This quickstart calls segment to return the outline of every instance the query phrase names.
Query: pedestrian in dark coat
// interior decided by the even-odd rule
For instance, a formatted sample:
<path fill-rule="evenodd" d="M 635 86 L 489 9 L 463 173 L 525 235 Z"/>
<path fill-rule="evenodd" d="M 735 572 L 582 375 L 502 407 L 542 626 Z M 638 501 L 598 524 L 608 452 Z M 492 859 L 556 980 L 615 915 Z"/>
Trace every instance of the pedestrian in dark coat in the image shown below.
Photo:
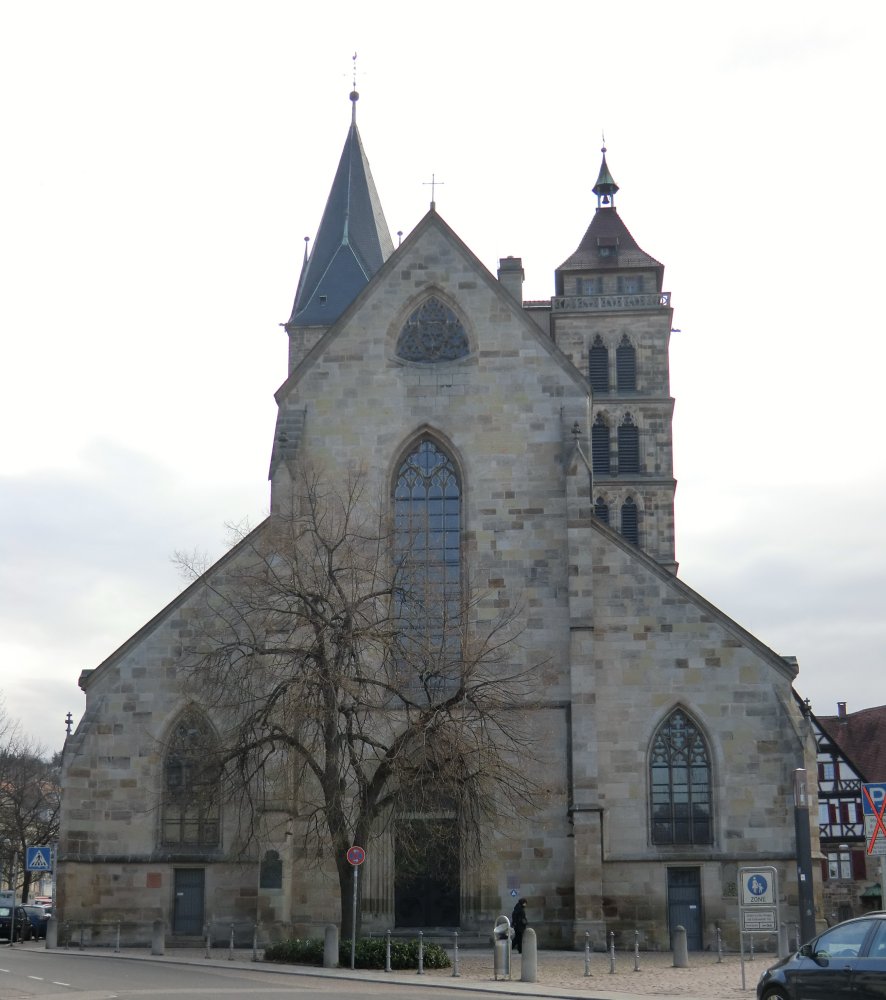
<path fill-rule="evenodd" d="M 524 898 L 520 898 L 514 908 L 511 919 L 511 923 L 514 930 L 514 940 L 513 944 L 515 949 L 522 954 L 522 943 L 524 932 L 528 924 L 528 919 L 526 913 L 527 900 Z"/>

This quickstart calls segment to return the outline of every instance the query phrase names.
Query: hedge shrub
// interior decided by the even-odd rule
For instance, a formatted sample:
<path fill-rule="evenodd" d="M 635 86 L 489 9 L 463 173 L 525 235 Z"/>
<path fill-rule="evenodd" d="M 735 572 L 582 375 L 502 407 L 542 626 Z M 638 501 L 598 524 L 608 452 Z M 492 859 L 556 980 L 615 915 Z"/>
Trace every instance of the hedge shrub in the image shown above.
<path fill-rule="evenodd" d="M 265 961 L 323 966 L 324 942 L 318 938 L 304 939 L 290 939 L 271 946 L 264 951 Z M 355 968 L 384 970 L 386 957 L 386 938 L 376 937 L 357 940 L 355 950 Z M 391 969 L 418 969 L 418 941 L 414 939 L 405 940 L 391 938 Z M 429 969 L 450 968 L 450 959 L 445 949 L 435 943 L 425 943 L 423 947 L 423 966 Z M 350 967 L 351 946 L 349 941 L 339 943 L 339 966 Z"/>

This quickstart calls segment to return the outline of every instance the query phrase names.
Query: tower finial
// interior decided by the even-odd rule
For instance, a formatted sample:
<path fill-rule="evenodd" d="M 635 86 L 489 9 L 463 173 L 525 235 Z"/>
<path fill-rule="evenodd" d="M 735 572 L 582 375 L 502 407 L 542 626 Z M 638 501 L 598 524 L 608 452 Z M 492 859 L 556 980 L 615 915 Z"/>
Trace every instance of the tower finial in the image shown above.
<path fill-rule="evenodd" d="M 357 52 L 355 51 L 352 58 L 353 67 L 352 82 L 352 90 L 350 94 L 350 99 L 352 103 L 352 125 L 356 125 L 356 103 L 359 99 L 359 95 L 356 88 L 356 68 Z"/>
<path fill-rule="evenodd" d="M 618 188 L 609 170 L 606 160 L 605 134 L 603 137 L 604 144 L 601 149 L 602 161 L 597 181 L 592 190 L 597 196 L 598 209 L 602 207 L 614 207 L 614 196 Z"/>

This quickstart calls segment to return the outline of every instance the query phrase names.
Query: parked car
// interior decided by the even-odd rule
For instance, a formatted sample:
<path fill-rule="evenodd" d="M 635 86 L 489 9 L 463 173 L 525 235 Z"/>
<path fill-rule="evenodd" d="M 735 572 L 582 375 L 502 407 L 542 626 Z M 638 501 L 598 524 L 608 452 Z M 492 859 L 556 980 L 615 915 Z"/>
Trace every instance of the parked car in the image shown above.
<path fill-rule="evenodd" d="M 48 921 L 51 914 L 45 907 L 35 904 L 23 904 L 21 908 L 23 909 L 31 925 L 32 935 L 35 939 L 45 939 Z"/>
<path fill-rule="evenodd" d="M 33 935 L 32 924 L 24 906 L 18 905 L 15 908 L 15 931 L 14 940 L 30 940 Z M 9 905 L 0 905 L 0 939 L 12 940 L 12 916 L 13 908 Z"/>
<path fill-rule="evenodd" d="M 886 997 L 886 912 L 875 912 L 864 916 L 851 919 L 828 929 L 812 941 L 802 946 L 795 954 L 783 959 L 765 971 L 757 986 L 757 1000 L 804 1000 L 810 996 L 838 1000 L 851 997 L 855 1000 L 872 1000 Z"/>

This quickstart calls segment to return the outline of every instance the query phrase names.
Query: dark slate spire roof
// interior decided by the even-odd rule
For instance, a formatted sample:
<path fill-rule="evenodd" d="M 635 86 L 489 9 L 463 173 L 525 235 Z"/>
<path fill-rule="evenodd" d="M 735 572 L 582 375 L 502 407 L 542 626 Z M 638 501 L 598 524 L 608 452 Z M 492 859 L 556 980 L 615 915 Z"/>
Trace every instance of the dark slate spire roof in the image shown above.
<path fill-rule="evenodd" d="M 292 312 L 286 328 L 306 326 L 329 326 L 334 323 L 393 252 L 393 245 L 356 124 L 356 103 L 359 95 L 354 90 L 350 96 L 352 103 L 352 122 L 312 250 L 304 262 Z"/>
<path fill-rule="evenodd" d="M 558 268 L 556 272 L 598 269 L 617 270 L 628 268 L 654 268 L 663 270 L 663 265 L 640 248 L 620 217 L 614 206 L 614 195 L 618 188 L 608 168 L 604 146 L 601 168 L 593 191 L 597 196 L 598 206 L 590 225 L 576 251 Z"/>

